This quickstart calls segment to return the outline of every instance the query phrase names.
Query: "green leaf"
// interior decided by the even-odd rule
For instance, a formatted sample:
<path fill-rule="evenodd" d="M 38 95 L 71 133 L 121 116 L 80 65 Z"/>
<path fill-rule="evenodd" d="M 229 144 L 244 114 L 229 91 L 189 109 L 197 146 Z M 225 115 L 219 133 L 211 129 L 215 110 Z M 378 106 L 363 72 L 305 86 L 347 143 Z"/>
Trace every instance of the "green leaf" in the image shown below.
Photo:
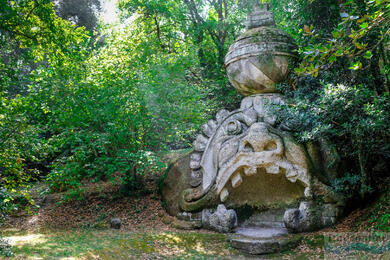
<path fill-rule="evenodd" d="M 354 63 L 353 64 L 351 67 L 348 68 L 352 70 L 357 70 L 362 68 L 362 63 L 359 61 Z"/>
<path fill-rule="evenodd" d="M 368 27 L 368 23 L 366 22 L 362 23 L 362 25 L 361 23 L 360 28 L 364 29 Z"/>
<path fill-rule="evenodd" d="M 371 51 L 367 51 L 365 55 L 364 54 L 364 58 L 368 59 L 372 59 L 371 58 L 373 55 Z"/>

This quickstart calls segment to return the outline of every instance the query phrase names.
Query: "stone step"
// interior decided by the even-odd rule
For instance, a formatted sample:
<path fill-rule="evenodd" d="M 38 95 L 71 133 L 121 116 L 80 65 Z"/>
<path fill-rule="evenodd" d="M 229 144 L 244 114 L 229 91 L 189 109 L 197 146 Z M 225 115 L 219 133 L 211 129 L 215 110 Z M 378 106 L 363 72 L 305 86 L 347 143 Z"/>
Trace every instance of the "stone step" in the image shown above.
<path fill-rule="evenodd" d="M 267 228 L 285 228 L 285 226 L 284 222 L 270 221 L 256 221 L 258 222 L 253 222 L 242 224 L 242 227 L 250 227 Z"/>
<path fill-rule="evenodd" d="M 283 216 L 284 216 L 285 209 L 271 209 L 269 210 L 255 213 L 241 224 L 240 226 L 245 227 L 261 227 L 268 228 L 266 227 L 273 228 L 284 228 Z"/>
<path fill-rule="evenodd" d="M 288 250 L 293 248 L 297 246 L 301 240 L 301 236 L 296 234 L 288 234 L 287 229 L 283 228 L 270 228 L 248 227 L 238 227 L 235 233 L 230 235 L 229 239 L 231 246 L 244 252 L 247 253 L 256 255 L 276 253 Z"/>
<path fill-rule="evenodd" d="M 234 234 L 241 237 L 254 238 L 270 238 L 275 237 L 284 236 L 288 234 L 288 232 L 286 228 L 274 228 L 270 227 L 266 228 L 252 227 L 239 227 L 235 229 L 235 233 Z"/>

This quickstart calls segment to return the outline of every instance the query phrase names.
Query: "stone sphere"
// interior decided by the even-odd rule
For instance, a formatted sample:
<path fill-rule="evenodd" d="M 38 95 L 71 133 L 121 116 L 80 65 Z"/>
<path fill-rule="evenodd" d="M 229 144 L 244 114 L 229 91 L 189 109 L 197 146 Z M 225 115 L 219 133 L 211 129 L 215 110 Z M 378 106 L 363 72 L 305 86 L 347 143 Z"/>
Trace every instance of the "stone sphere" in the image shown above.
<path fill-rule="evenodd" d="M 247 31 L 242 34 L 230 47 L 225 59 L 225 65 L 229 79 L 233 86 L 241 93 L 246 96 L 254 94 L 269 93 L 276 92 L 275 87 L 275 83 L 279 83 L 285 80 L 289 73 L 289 64 L 291 60 L 296 57 L 295 51 L 296 47 L 294 40 L 286 33 L 276 27 L 271 13 L 267 11 L 261 10 L 249 16 L 247 23 Z"/>

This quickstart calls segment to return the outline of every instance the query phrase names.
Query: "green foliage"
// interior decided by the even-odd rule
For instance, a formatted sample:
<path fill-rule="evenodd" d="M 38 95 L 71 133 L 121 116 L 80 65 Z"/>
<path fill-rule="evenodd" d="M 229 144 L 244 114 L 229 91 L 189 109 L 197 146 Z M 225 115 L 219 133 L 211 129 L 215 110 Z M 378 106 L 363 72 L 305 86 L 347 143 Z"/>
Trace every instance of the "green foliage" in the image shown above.
<path fill-rule="evenodd" d="M 123 23 L 114 27 L 99 25 L 96 35 L 58 17 L 50 0 L 26 0 L 12 1 L 0 0 L 0 140 L 1 213 L 6 212 L 24 198 L 32 203 L 27 191 L 30 182 L 44 177 L 53 191 L 69 190 L 69 194 L 82 198 L 85 183 L 103 180 L 115 182 L 130 190 L 140 188 L 143 176 L 157 172 L 164 166 L 155 155 L 156 151 L 188 147 L 202 124 L 220 108 L 235 109 L 240 98 L 229 84 L 223 68 L 223 60 L 229 46 L 242 30 L 244 17 L 250 10 L 254 1 L 211 1 L 195 0 L 175 1 L 145 0 L 140 1 L 122 0 L 118 2 Z M 341 174 L 338 186 L 350 186 L 357 189 L 374 184 L 380 164 L 389 161 L 389 117 L 388 12 L 389 6 L 386 1 L 336 1 L 270 0 L 278 24 L 293 36 L 298 43 L 301 60 L 293 76 L 295 95 L 287 88 L 282 89 L 289 97 L 293 105 L 280 111 L 285 124 L 296 130 L 301 141 L 318 140 L 325 137 L 335 143 L 344 161 L 348 163 L 343 172 L 355 173 L 349 176 Z M 307 74 L 317 78 L 300 77 Z"/>
<path fill-rule="evenodd" d="M 121 184 L 129 190 L 141 188 L 142 176 L 158 171 L 164 166 L 152 152 L 172 148 L 186 147 L 200 126 L 219 105 L 211 93 L 212 88 L 221 88 L 220 82 L 202 78 L 196 61 L 195 46 L 191 42 L 183 40 L 176 26 L 164 26 L 159 35 L 150 33 L 150 21 L 141 16 L 136 16 L 124 26 L 100 28 L 102 37 L 93 42 L 86 31 L 56 16 L 49 0 L 8 2 L 2 8 L 6 19 L 1 22 L 0 27 L 5 33 L 1 35 L 5 44 L 2 48 L 3 60 L 1 101 L 0 114 L 0 135 L 4 141 L 0 146 L 1 183 L 9 193 L 17 193 L 30 182 L 44 176 L 52 191 L 69 190 L 69 195 L 81 198 L 85 182 L 106 180 Z M 9 54 L 19 49 L 24 55 L 16 55 L 15 62 L 8 62 Z M 161 46 L 163 37 L 168 46 Z"/>
<path fill-rule="evenodd" d="M 343 194 L 347 199 L 355 198 L 359 196 L 359 194 L 365 194 L 369 192 L 373 192 L 371 188 L 365 185 L 365 183 L 362 183 L 362 179 L 361 176 L 354 174 L 347 173 L 345 177 L 335 179 L 331 184 L 334 191 L 340 194 Z"/>
<path fill-rule="evenodd" d="M 2 44 L 0 48 L 0 137 L 2 141 L 0 145 L 0 183 L 7 195 L 3 203 L 16 202 L 15 198 L 22 196 L 27 200 L 33 203 L 28 194 L 28 183 L 36 178 L 39 173 L 37 169 L 30 166 L 46 160 L 50 151 L 44 136 L 48 134 L 46 122 L 50 120 L 50 106 L 55 95 L 52 91 L 56 86 L 56 82 L 69 80 L 69 75 L 65 68 L 73 68 L 78 66 L 81 57 L 86 55 L 82 43 L 87 41 L 88 36 L 82 28 L 77 28 L 69 22 L 61 19 L 56 16 L 51 2 L 46 0 L 36 1 L 22 1 L 2 1 L 0 8 L 2 18 L 0 22 L 0 40 Z M 61 77 L 53 78 L 54 75 L 61 75 Z M 48 86 L 53 88 L 44 88 Z"/>
<path fill-rule="evenodd" d="M 98 24 L 98 12 L 96 11 L 101 11 L 102 7 L 102 4 L 100 0 L 61 0 L 59 1 L 55 1 L 57 13 L 61 18 L 72 21 L 79 26 L 84 26 L 87 30 L 92 31 L 96 29 Z"/>
<path fill-rule="evenodd" d="M 8 241 L 0 237 L 0 256 L 7 257 L 13 257 L 14 255 L 11 245 L 8 242 Z"/>
<path fill-rule="evenodd" d="M 143 1 L 125 0 L 118 1 L 118 4 L 123 18 L 138 15 L 139 24 L 143 26 L 148 32 L 148 37 L 154 38 L 160 49 L 166 51 L 173 53 L 177 53 L 182 56 L 187 52 L 192 55 L 192 66 L 187 66 L 187 77 L 201 84 L 209 93 L 208 98 L 214 100 L 219 108 L 223 107 L 231 109 L 235 108 L 239 100 L 236 93 L 227 81 L 223 67 L 224 63 L 224 58 L 230 45 L 243 29 L 244 20 L 246 15 L 251 8 L 254 1 L 192 1 L 194 0 L 182 1 L 173 0 L 171 1 L 147 0 Z"/>
<path fill-rule="evenodd" d="M 384 232 L 390 232 L 390 189 L 388 188 L 387 188 L 375 203 L 373 209 L 372 207 L 371 213 L 369 216 L 369 225 L 376 230 Z"/>
<path fill-rule="evenodd" d="M 390 33 L 389 27 L 390 23 L 389 17 L 390 7 L 387 1 L 383 0 L 377 1 L 369 1 L 362 6 L 361 1 L 347 1 L 343 7 L 345 11 L 340 13 L 341 20 L 333 29 L 330 34 L 324 35 L 321 31 L 317 31 L 314 26 L 305 28 L 305 35 L 310 37 L 309 44 L 300 49 L 300 53 L 304 54 L 304 58 L 296 72 L 300 74 L 310 74 L 317 77 L 320 70 L 324 69 L 328 69 L 340 59 L 347 57 L 350 62 L 349 70 L 362 70 L 364 66 L 368 66 L 374 62 L 375 57 L 374 53 L 378 52 L 383 48 L 382 44 L 389 41 Z"/>
<path fill-rule="evenodd" d="M 169 172 L 173 166 L 174 164 L 175 163 L 170 163 L 162 175 L 159 177 L 157 185 L 158 185 L 158 190 L 161 195 L 163 187 L 165 181 L 167 177 Z"/>
<path fill-rule="evenodd" d="M 390 155 L 389 132 L 390 121 L 388 115 L 390 111 L 388 67 L 389 17 L 389 6 L 387 1 L 361 1 L 357 0 L 341 1 L 270 1 L 277 21 L 298 43 L 300 59 L 296 65 L 291 80 L 294 91 L 287 85 L 280 86 L 281 91 L 289 98 L 288 102 L 292 105 L 277 109 L 285 125 L 295 130 L 297 139 L 303 142 L 325 138 L 335 144 L 343 162 L 335 188 L 352 197 L 358 193 L 362 196 L 372 191 L 368 187 L 375 188 L 386 175 Z"/>
<path fill-rule="evenodd" d="M 344 167 L 345 172 L 353 172 L 359 176 L 351 177 L 352 179 L 356 178 L 353 185 L 359 191 L 367 191 L 364 186 L 376 184 L 373 169 L 378 162 L 389 160 L 390 152 L 390 143 L 383 140 L 388 140 L 390 129 L 390 104 L 388 95 L 375 96 L 372 90 L 366 86 L 352 87 L 343 85 L 321 84 L 316 84 L 312 81 L 307 82 L 301 81 L 300 87 L 293 95 L 289 91 L 290 102 L 294 105 L 281 107 L 277 112 L 285 125 L 297 131 L 296 135 L 301 141 L 318 140 L 326 138 L 337 144 L 338 151 L 345 162 L 351 162 Z M 350 193 L 348 181 L 345 180 L 338 184 L 346 184 L 346 192 Z M 348 175 L 343 176 L 348 179 Z M 360 184 L 356 185 L 359 180 Z"/>

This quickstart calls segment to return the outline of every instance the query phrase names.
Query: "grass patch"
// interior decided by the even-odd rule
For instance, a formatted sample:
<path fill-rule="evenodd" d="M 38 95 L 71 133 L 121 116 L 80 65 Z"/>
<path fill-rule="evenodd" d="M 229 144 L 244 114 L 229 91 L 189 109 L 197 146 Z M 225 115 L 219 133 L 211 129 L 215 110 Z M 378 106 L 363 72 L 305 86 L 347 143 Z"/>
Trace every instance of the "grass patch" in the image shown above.
<path fill-rule="evenodd" d="M 106 229 L 106 230 L 87 228 L 64 230 L 45 230 L 33 232 L 29 232 L 13 230 L 6 230 L 1 232 L 1 236 L 9 241 L 13 247 L 12 248 L 16 259 L 31 259 L 35 258 L 52 259 L 65 258 L 88 259 L 115 259 L 168 258 L 214 258 L 220 259 L 228 256 L 235 255 L 237 252 L 230 248 L 226 240 L 225 235 L 221 234 L 189 232 L 185 233 L 170 232 L 150 233 L 133 233 Z"/>

